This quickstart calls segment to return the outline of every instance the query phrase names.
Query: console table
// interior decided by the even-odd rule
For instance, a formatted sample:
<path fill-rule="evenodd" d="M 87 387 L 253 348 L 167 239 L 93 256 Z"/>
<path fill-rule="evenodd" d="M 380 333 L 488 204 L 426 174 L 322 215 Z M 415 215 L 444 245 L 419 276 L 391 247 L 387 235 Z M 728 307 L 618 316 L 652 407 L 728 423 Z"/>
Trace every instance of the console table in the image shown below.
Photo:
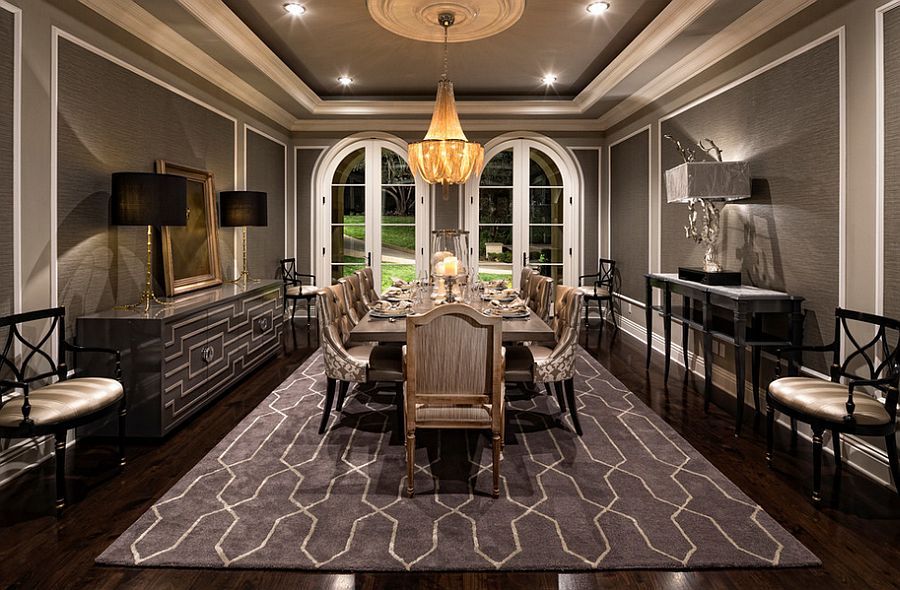
<path fill-rule="evenodd" d="M 711 286 L 678 278 L 677 274 L 652 273 L 646 275 L 646 300 L 647 366 L 649 368 L 652 351 L 652 311 L 658 311 L 664 319 L 665 358 L 664 379 L 668 380 L 671 348 L 671 321 L 674 315 L 682 324 L 682 341 L 685 357 L 687 353 L 689 327 L 701 331 L 703 335 L 704 377 L 704 409 L 708 410 L 712 389 L 712 366 L 711 349 L 713 338 L 731 343 L 734 347 L 737 403 L 735 434 L 740 435 L 745 397 L 745 351 L 748 346 L 752 348 L 752 381 L 755 409 L 759 414 L 759 373 L 761 348 L 802 344 L 802 298 L 785 293 L 749 286 Z M 768 314 L 781 314 L 789 319 L 789 332 L 783 339 L 762 333 L 762 318 Z M 713 311 L 717 308 L 731 313 L 731 327 L 715 324 Z M 682 295 L 682 313 L 673 312 L 672 294 Z M 653 306 L 653 288 L 662 290 L 662 306 Z M 792 362 L 799 362 L 799 353 L 791 356 Z"/>
<path fill-rule="evenodd" d="M 77 340 L 115 349 L 122 351 L 123 379 L 127 394 L 128 412 L 126 434 L 130 437 L 160 437 L 165 435 L 232 385 L 279 351 L 282 331 L 282 281 L 265 280 L 246 285 L 230 284 L 183 295 L 171 300 L 175 304 L 165 306 L 153 305 L 148 313 L 138 310 L 109 310 L 76 318 Z M 104 374 L 106 359 L 85 352 L 76 358 L 76 371 L 87 374 Z"/>

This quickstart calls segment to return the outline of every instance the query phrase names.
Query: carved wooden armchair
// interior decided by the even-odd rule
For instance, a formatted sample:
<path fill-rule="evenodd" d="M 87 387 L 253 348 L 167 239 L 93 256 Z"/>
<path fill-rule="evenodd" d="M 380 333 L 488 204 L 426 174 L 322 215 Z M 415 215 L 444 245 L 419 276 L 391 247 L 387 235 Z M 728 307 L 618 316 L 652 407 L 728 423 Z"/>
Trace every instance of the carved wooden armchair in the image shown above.
<path fill-rule="evenodd" d="M 93 421 L 108 413 L 118 412 L 119 466 L 125 465 L 124 443 L 126 411 L 126 401 L 121 372 L 121 356 L 118 350 L 74 345 L 65 340 L 65 309 L 60 307 L 23 313 L 0 318 L 0 328 L 7 328 L 7 333 L 0 358 L 0 438 L 27 438 L 52 434 L 55 438 L 57 514 L 61 513 L 66 504 L 65 467 L 66 438 L 68 430 Z M 104 353 L 114 357 L 114 378 L 90 377 L 70 377 L 65 355 L 69 353 Z M 43 349 L 56 333 L 58 354 L 56 360 Z M 23 335 L 23 326 L 27 324 L 25 331 L 35 330 L 42 335 L 32 341 Z"/>
<path fill-rule="evenodd" d="M 504 402 L 504 368 L 501 318 L 488 317 L 464 304 L 452 303 L 435 308 L 423 315 L 407 318 L 407 342 L 403 356 L 406 378 L 405 421 L 407 461 L 407 492 L 410 497 L 414 494 L 414 473 L 415 433 L 418 428 L 482 428 L 491 430 L 493 450 L 493 497 L 499 497 L 500 455 L 503 442 L 505 413 Z"/>
<path fill-rule="evenodd" d="M 864 436 L 884 436 L 890 468 L 895 487 L 900 494 L 900 473 L 896 437 L 896 420 L 900 374 L 897 341 L 900 336 L 900 321 L 868 313 L 837 308 L 835 312 L 835 339 L 831 344 L 820 346 L 787 347 L 779 350 L 775 376 L 780 376 L 782 353 L 793 351 L 831 352 L 830 381 L 809 377 L 778 377 L 767 388 L 767 462 L 771 467 L 774 442 L 774 423 L 776 410 L 812 426 L 813 438 L 813 456 L 814 476 L 812 499 L 820 503 L 822 449 L 824 431 L 831 430 L 837 470 L 842 467 L 840 440 L 841 433 Z M 845 338 L 848 344 L 842 357 L 842 343 Z M 862 388 L 870 388 L 875 395 L 868 395 Z"/>
<path fill-rule="evenodd" d="M 298 300 L 306 301 L 307 315 L 307 328 L 310 328 L 310 304 L 315 300 L 318 289 L 315 285 L 315 275 L 297 272 L 295 258 L 279 259 L 280 267 L 278 273 L 283 282 L 283 305 L 285 309 L 288 301 L 292 302 L 291 318 L 293 321 L 296 310 L 296 304 Z"/>

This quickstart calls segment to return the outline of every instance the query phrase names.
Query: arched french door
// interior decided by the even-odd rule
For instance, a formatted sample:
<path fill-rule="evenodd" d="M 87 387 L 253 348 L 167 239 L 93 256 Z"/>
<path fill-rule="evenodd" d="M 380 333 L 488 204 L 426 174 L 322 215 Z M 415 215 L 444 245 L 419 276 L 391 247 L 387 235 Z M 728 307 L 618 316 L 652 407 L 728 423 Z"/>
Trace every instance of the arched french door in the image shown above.
<path fill-rule="evenodd" d="M 392 277 L 413 280 L 426 266 L 424 253 L 428 237 L 428 203 L 423 197 L 427 192 L 423 184 L 414 178 L 406 160 L 405 144 L 391 138 L 350 138 L 326 153 L 317 184 L 321 193 L 318 235 L 320 257 L 316 267 L 318 277 L 325 277 L 329 284 L 367 265 L 373 267 L 377 283 L 387 287 Z"/>
<path fill-rule="evenodd" d="M 501 139 L 488 144 L 484 167 L 480 176 L 470 181 L 467 192 L 471 197 L 467 218 L 474 250 L 476 244 L 479 274 L 483 279 L 510 278 L 517 289 L 520 272 L 524 266 L 529 266 L 552 278 L 559 284 L 575 284 L 579 270 L 577 264 L 578 225 L 576 215 L 580 192 L 577 164 L 561 147 L 547 139 L 527 138 Z"/>

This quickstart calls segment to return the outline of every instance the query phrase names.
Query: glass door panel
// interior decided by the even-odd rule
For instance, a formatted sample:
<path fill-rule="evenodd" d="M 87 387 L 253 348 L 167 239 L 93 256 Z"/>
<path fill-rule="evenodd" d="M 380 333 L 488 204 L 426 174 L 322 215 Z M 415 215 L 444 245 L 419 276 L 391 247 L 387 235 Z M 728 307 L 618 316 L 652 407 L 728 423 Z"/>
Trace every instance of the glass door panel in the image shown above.
<path fill-rule="evenodd" d="M 528 223 L 528 258 L 530 266 L 545 276 L 552 277 L 557 284 L 561 283 L 565 252 L 564 237 L 564 216 L 565 202 L 562 175 L 558 167 L 548 155 L 534 148 L 530 148 L 529 152 Z"/>
<path fill-rule="evenodd" d="M 381 149 L 381 198 L 380 257 L 382 290 L 388 288 L 394 279 L 412 281 L 416 279 L 416 249 L 417 245 L 416 226 L 416 189 L 412 173 L 406 162 L 395 152 L 386 148 Z"/>
<path fill-rule="evenodd" d="M 510 281 L 513 275 L 514 235 L 514 224 L 513 149 L 498 152 L 487 164 L 482 174 L 479 193 L 478 234 L 479 238 L 478 255 L 479 277 L 483 280 L 505 279 Z"/>
<path fill-rule="evenodd" d="M 335 282 L 340 278 L 351 274 L 365 265 L 368 250 L 366 240 L 365 149 L 361 148 L 347 155 L 338 166 L 332 179 L 331 212 L 331 281 Z"/>

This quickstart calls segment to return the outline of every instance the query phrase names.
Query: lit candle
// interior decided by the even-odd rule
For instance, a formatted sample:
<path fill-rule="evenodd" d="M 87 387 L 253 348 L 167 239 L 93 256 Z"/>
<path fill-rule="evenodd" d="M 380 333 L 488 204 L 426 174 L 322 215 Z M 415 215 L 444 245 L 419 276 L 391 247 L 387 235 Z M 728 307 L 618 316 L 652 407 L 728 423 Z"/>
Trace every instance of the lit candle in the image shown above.
<path fill-rule="evenodd" d="M 445 273 L 445 263 L 443 262 L 439 262 L 435 264 L 435 274 L 439 276 L 444 275 Z"/>
<path fill-rule="evenodd" d="M 456 276 L 458 273 L 458 261 L 457 257 L 453 256 L 447 256 L 443 262 L 444 274 L 448 276 Z"/>

